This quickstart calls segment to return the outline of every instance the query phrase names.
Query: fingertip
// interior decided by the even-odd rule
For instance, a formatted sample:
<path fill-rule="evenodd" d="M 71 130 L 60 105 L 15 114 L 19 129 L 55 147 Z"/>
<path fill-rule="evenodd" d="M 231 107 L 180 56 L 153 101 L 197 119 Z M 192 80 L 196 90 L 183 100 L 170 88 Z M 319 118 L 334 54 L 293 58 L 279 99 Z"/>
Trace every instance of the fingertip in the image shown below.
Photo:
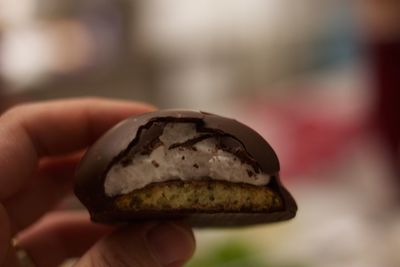
<path fill-rule="evenodd" d="M 193 233 L 189 226 L 180 222 L 152 222 L 143 224 L 132 224 L 126 225 L 116 230 L 101 240 L 84 255 L 79 261 L 76 266 L 114 266 L 124 264 L 124 266 L 136 266 L 136 265 L 153 267 L 182 267 L 192 256 L 195 249 L 195 243 Z"/>
<path fill-rule="evenodd" d="M 187 261 L 193 256 L 195 248 L 195 241 L 193 233 L 189 226 L 181 222 L 177 223 L 175 222 L 166 222 L 156 225 L 150 229 L 146 235 L 146 237 L 150 250 L 157 260 L 162 266 L 175 266 L 176 264 L 180 264 Z"/>

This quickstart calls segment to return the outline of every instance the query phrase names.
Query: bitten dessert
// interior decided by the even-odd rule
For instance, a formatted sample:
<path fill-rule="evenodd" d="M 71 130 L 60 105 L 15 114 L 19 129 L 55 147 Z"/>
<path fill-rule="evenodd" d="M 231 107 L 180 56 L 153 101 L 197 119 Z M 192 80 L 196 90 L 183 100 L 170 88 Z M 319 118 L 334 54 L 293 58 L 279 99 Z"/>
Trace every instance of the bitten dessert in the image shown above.
<path fill-rule="evenodd" d="M 211 227 L 242 226 L 287 220 L 295 216 L 297 209 L 296 203 L 288 191 L 282 185 L 279 178 L 279 161 L 271 146 L 255 131 L 235 120 L 204 112 L 173 110 L 167 110 L 148 113 L 127 119 L 118 124 L 102 136 L 87 152 L 81 162 L 76 174 L 75 193 L 89 211 L 93 221 L 104 223 L 124 223 L 157 220 L 183 219 L 196 227 Z"/>

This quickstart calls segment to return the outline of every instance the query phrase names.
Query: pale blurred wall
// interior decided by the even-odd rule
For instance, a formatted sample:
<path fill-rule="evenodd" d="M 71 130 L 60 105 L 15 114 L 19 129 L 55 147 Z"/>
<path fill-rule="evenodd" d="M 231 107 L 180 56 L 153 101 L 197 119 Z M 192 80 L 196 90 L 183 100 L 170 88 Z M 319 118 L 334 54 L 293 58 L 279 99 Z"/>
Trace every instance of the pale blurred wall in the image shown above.
<path fill-rule="evenodd" d="M 355 23 L 352 19 L 353 7 L 348 2 L 307 0 L 298 1 L 286 0 L 266 0 L 233 1 L 227 0 L 215 1 L 177 0 L 157 1 L 140 1 L 139 9 L 138 38 L 139 48 L 159 64 L 159 97 L 169 106 L 177 105 L 186 107 L 199 106 L 206 103 L 223 101 L 226 95 L 243 91 L 266 90 L 270 83 L 300 75 L 320 66 L 320 62 L 341 45 L 351 45 L 353 41 Z M 350 56 L 337 54 L 337 61 L 343 60 L 343 57 Z"/>
<path fill-rule="evenodd" d="M 200 107 L 219 102 L 233 95 L 256 90 L 266 90 L 271 83 L 292 78 L 350 58 L 353 54 L 345 52 L 354 42 L 353 6 L 348 1 L 286 0 L 236 0 L 202 1 L 192 0 L 138 1 L 108 0 L 96 1 L 64 1 L 24 0 L 17 5 L 14 1 L 0 0 L 0 19 L 3 31 L 3 47 L 0 52 L 0 71 L 14 91 L 22 91 L 35 99 L 82 95 L 100 95 L 147 100 L 163 106 Z"/>

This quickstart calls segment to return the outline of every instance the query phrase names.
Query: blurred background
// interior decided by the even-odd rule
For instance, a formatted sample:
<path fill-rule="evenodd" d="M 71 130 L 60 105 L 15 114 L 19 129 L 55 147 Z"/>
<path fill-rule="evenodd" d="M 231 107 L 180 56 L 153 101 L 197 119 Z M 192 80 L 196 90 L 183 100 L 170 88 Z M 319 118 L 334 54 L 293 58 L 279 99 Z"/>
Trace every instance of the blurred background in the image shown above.
<path fill-rule="evenodd" d="M 281 161 L 282 179 L 298 201 L 299 215 L 291 222 L 243 229 L 197 231 L 198 251 L 188 267 L 240 266 L 257 267 L 334 267 L 338 266 L 367 267 L 400 267 L 400 97 L 400 1 L 392 0 L 325 1 L 315 0 L 146 0 L 22 0 L 16 1 L 0 0 L 0 111 L 21 102 L 84 96 L 99 96 L 147 101 L 163 108 L 181 108 L 200 109 L 236 118 L 260 132 L 275 148 Z"/>

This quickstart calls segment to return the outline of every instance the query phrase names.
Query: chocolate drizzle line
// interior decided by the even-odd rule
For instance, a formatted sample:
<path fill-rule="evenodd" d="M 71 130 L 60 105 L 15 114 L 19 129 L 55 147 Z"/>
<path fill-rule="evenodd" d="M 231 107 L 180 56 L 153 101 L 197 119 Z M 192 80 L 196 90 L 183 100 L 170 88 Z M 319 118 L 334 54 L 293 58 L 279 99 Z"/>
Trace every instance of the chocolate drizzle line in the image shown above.
<path fill-rule="evenodd" d="M 208 138 L 216 138 L 217 148 L 234 155 L 243 163 L 250 164 L 258 175 L 260 172 L 260 167 L 254 159 L 245 149 L 241 142 L 228 134 L 201 127 L 200 125 L 196 124 L 196 129 L 201 135 L 185 141 L 181 143 L 175 143 L 169 146 L 168 149 L 183 148 L 187 147 L 197 152 L 197 150 L 194 145 Z M 163 119 L 152 121 L 140 128 L 139 129 L 137 136 L 131 143 L 126 150 L 117 157 L 109 167 L 107 171 L 115 164 L 119 162 L 124 166 L 128 166 L 132 161 L 135 156 L 139 153 L 141 155 L 149 155 L 156 148 L 162 144 L 159 138 L 161 136 L 166 125 L 172 122 L 167 122 Z M 187 121 L 183 119 L 179 119 L 174 122 L 180 122 L 193 123 L 193 121 Z M 141 142 L 140 139 L 144 138 L 143 134 L 150 135 L 145 137 L 146 142 Z M 134 146 L 141 143 L 140 147 Z M 144 134 L 143 132 L 147 130 Z"/>

